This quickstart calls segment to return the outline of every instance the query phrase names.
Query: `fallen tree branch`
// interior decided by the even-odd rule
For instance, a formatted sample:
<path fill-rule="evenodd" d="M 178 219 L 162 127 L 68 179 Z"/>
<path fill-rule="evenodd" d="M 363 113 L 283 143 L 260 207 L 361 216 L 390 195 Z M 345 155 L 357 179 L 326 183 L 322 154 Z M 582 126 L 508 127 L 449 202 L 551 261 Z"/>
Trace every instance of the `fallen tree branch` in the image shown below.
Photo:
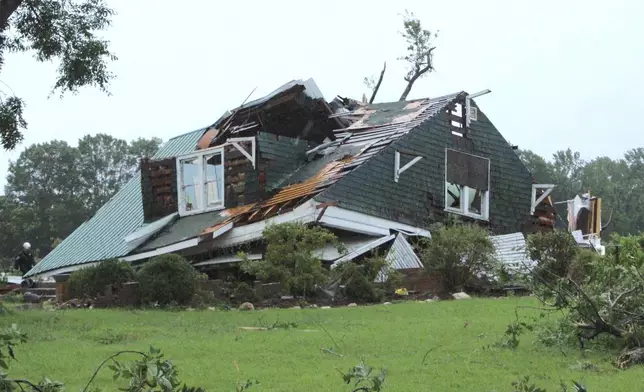
<path fill-rule="evenodd" d="M 95 371 L 94 373 L 86 385 L 82 392 L 87 392 L 87 391 L 89 387 L 96 377 L 99 372 L 103 367 L 106 363 L 123 354 L 136 354 L 140 355 L 145 358 L 149 357 L 148 356 L 148 355 L 142 352 L 129 350 L 123 350 L 125 351 L 120 351 L 109 357 L 102 362 Z"/>
<path fill-rule="evenodd" d="M 339 357 L 342 358 L 345 356 L 342 354 L 337 353 L 332 350 L 327 348 L 322 348 L 321 346 L 320 350 L 329 354 L 331 354 Z"/>

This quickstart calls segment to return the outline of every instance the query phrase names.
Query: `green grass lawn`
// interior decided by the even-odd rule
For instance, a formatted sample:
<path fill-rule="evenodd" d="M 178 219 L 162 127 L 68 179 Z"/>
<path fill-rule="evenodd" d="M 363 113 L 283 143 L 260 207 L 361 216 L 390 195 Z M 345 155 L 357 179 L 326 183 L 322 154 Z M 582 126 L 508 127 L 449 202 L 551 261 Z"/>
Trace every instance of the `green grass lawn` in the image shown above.
<path fill-rule="evenodd" d="M 373 367 L 386 367 L 390 373 L 385 383 L 385 391 L 512 391 L 511 382 L 529 374 L 537 383 L 551 391 L 559 391 L 560 381 L 581 380 L 591 392 L 643 390 L 644 367 L 619 372 L 613 367 L 607 354 L 590 354 L 583 360 L 591 360 L 600 371 L 586 372 L 570 369 L 582 358 L 578 351 L 552 350 L 533 345 L 533 336 L 524 336 L 516 351 L 483 348 L 501 338 L 507 324 L 514 319 L 517 305 L 530 305 L 532 300 L 525 299 L 455 301 L 431 303 L 409 303 L 351 308 L 266 310 L 247 312 L 210 310 L 177 312 L 108 310 L 18 311 L 2 319 L 5 324 L 17 323 L 22 331 L 28 334 L 29 342 L 15 349 L 18 361 L 11 364 L 10 376 L 37 379 L 45 376 L 66 383 L 68 391 L 80 391 L 99 363 L 114 352 L 125 349 L 146 351 L 150 345 L 160 348 L 178 366 L 183 382 L 204 387 L 210 391 L 234 391 L 235 383 L 252 377 L 262 383 L 252 391 L 348 391 L 337 369 L 344 371 L 359 363 L 361 356 Z M 267 322 L 297 322 L 297 329 L 264 331 L 242 331 L 238 327 L 259 326 L 261 316 Z M 94 384 L 115 391 L 109 370 L 104 369 Z M 321 351 L 322 346 L 346 355 L 342 358 Z M 529 315 L 531 311 L 522 309 L 522 314 Z"/>

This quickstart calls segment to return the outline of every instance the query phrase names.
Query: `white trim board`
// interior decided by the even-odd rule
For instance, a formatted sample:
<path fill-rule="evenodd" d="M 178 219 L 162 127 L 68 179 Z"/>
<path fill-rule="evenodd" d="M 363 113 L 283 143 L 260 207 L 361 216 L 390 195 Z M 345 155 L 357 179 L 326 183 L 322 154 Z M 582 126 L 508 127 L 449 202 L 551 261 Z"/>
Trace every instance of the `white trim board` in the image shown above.
<path fill-rule="evenodd" d="M 306 224 L 314 220 L 316 211 L 315 204 L 311 201 L 303 204 L 292 211 L 266 220 L 235 228 L 232 222 L 227 224 L 213 232 L 213 238 L 217 238 L 215 243 L 205 243 L 209 248 L 222 247 L 226 247 L 256 239 L 261 238 L 263 231 L 267 225 L 282 223 L 299 220 Z M 200 246 L 199 237 L 190 239 L 170 245 L 158 248 L 153 250 L 119 258 L 125 261 L 133 261 L 152 257 L 163 254 L 172 253 L 177 251 Z"/>
<path fill-rule="evenodd" d="M 154 250 L 131 255 L 129 256 L 120 257 L 120 260 L 129 262 L 143 259 L 152 257 L 163 254 L 172 253 L 176 251 L 185 249 L 199 245 L 199 238 L 197 237 L 170 245 L 158 248 Z"/>
<path fill-rule="evenodd" d="M 28 277 L 28 278 L 33 280 L 37 280 L 44 277 L 49 277 L 62 274 L 73 272 L 83 268 L 97 265 L 101 262 L 90 262 L 88 263 L 78 264 L 70 266 L 64 267 L 59 268 L 36 274 Z"/>
<path fill-rule="evenodd" d="M 424 229 L 398 222 L 376 217 L 362 213 L 349 210 L 334 206 L 328 206 L 322 218 L 318 221 L 321 223 L 329 222 L 329 226 L 351 231 L 360 230 L 369 230 L 375 235 L 390 235 L 389 230 L 400 231 L 410 235 L 416 235 L 431 238 L 430 232 Z M 366 235 L 371 233 L 362 233 Z"/>
<path fill-rule="evenodd" d="M 197 267 L 213 265 L 224 264 L 228 263 L 239 262 L 243 260 L 236 256 L 220 256 L 202 262 L 194 263 L 193 266 Z M 249 260 L 261 260 L 263 256 L 262 254 L 248 254 L 247 256 Z"/>
<path fill-rule="evenodd" d="M 158 220 L 150 223 L 145 226 L 141 227 L 132 233 L 126 236 L 124 239 L 128 247 L 129 252 L 135 249 L 149 239 L 152 236 L 160 231 L 164 228 L 176 218 L 180 215 L 178 212 L 169 215 Z"/>
<path fill-rule="evenodd" d="M 230 229 L 228 224 L 214 232 L 220 235 L 213 243 L 208 242 L 200 244 L 197 237 L 149 251 L 121 257 L 120 260 L 129 262 L 149 258 L 160 255 L 203 246 L 210 248 L 219 248 L 232 246 L 261 238 L 263 232 L 267 225 L 298 221 L 305 223 L 315 222 L 320 212 L 318 206 L 322 203 L 310 200 L 287 213 L 275 216 L 266 220 Z M 333 206 L 328 206 L 319 222 L 324 226 L 337 228 L 354 232 L 379 236 L 387 236 L 391 234 L 390 230 L 399 231 L 409 235 L 416 235 L 431 238 L 430 232 L 421 228 Z M 83 267 L 97 264 L 99 262 L 92 262 L 66 267 L 44 272 L 35 276 L 49 276 L 61 273 L 70 272 Z"/>
<path fill-rule="evenodd" d="M 224 235 L 216 239 L 213 247 L 219 248 L 231 246 L 261 238 L 264 230 L 269 225 L 297 221 L 304 223 L 310 223 L 315 220 L 317 211 L 315 202 L 311 200 L 299 206 L 293 210 L 287 213 L 275 216 L 265 220 L 234 228 Z"/>

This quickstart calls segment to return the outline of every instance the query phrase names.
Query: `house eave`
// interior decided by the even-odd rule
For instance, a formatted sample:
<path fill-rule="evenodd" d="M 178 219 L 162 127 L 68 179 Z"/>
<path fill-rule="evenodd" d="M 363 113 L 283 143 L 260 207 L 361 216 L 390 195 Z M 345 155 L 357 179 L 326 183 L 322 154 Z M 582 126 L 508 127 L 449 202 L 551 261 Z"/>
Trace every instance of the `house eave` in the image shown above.
<path fill-rule="evenodd" d="M 229 224 L 213 233 L 214 240 L 202 242 L 197 237 L 149 251 L 123 257 L 120 259 L 126 261 L 133 261 L 145 259 L 164 254 L 182 251 L 197 253 L 216 248 L 227 248 L 261 239 L 267 225 L 291 222 L 298 222 L 306 224 L 316 222 L 325 227 L 339 229 L 356 233 L 381 237 L 388 236 L 394 231 L 413 236 L 420 236 L 431 238 L 430 232 L 424 229 L 393 221 L 375 217 L 365 214 L 333 206 L 327 207 L 321 217 L 319 212 L 321 203 L 311 199 L 288 213 L 283 214 L 261 221 L 238 227 Z"/>

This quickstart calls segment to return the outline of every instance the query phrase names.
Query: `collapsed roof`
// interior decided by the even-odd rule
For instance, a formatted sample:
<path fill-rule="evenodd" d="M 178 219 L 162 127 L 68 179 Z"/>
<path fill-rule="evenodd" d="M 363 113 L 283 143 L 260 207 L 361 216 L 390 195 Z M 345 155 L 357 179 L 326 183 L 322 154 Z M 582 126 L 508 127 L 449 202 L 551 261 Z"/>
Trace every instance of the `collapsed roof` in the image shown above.
<path fill-rule="evenodd" d="M 163 163 L 162 170 L 166 175 L 165 196 L 169 202 L 159 206 L 155 214 L 147 210 L 155 203 L 149 203 L 141 187 L 148 179 L 145 172 L 139 172 L 109 201 L 29 272 L 26 276 L 69 272 L 83 265 L 111 258 L 134 260 L 142 259 L 160 249 L 170 250 L 189 239 L 191 247 L 207 243 L 208 248 L 227 247 L 256 240 L 263 230 L 257 230 L 221 244 L 216 243 L 217 238 L 236 228 L 248 226 L 298 210 L 307 211 L 314 221 L 330 225 L 339 218 L 333 215 L 333 204 L 316 202 L 315 198 L 322 195 L 349 174 L 422 123 L 453 107 L 455 101 L 468 94 L 462 92 L 430 99 L 374 104 L 366 104 L 339 96 L 327 103 L 312 79 L 291 81 L 264 97 L 243 104 L 234 110 L 227 112 L 212 125 L 171 139 L 149 160 L 142 162 L 142 166 Z M 176 157 L 217 146 L 240 148 L 248 139 L 280 148 L 268 152 L 277 157 L 284 154 L 295 154 L 297 165 L 281 167 L 276 173 L 266 173 L 267 179 L 260 179 L 263 195 L 250 203 L 239 193 L 237 205 L 217 211 L 179 217 L 176 204 Z M 406 234 L 416 235 L 422 232 L 412 227 L 401 224 L 396 229 Z M 244 175 L 240 174 L 231 185 L 234 193 L 244 186 Z M 392 235 L 389 229 L 369 234 L 384 236 Z M 245 154 L 240 151 L 239 156 L 243 160 Z"/>
<path fill-rule="evenodd" d="M 445 108 L 452 101 L 462 93 L 437 98 L 370 105 L 357 105 L 349 100 L 350 110 L 335 100 L 336 113 L 326 113 L 329 118 L 343 118 L 348 126 L 334 130 L 323 141 L 302 154 L 300 166 L 273 185 L 272 195 L 260 201 L 225 209 L 221 211 L 179 218 L 162 229 L 151 241 L 136 249 L 135 253 L 147 252 L 189 239 L 198 237 L 200 242 L 212 240 L 234 228 L 262 221 L 293 210 L 320 194 L 411 130 Z M 234 112 L 219 120 L 216 124 L 228 124 L 220 131 L 204 133 L 209 146 L 224 143 L 223 135 L 238 135 L 235 131 L 242 128 L 245 136 L 255 135 L 261 136 L 264 128 L 235 125 Z M 252 101 L 253 106 L 243 106 L 245 113 L 262 113 L 261 104 L 271 104 L 271 98 Z M 257 239 L 253 237 L 244 240 L 251 241 Z M 210 130 L 219 128 L 215 124 Z M 228 241 L 225 246 L 232 246 Z"/>

